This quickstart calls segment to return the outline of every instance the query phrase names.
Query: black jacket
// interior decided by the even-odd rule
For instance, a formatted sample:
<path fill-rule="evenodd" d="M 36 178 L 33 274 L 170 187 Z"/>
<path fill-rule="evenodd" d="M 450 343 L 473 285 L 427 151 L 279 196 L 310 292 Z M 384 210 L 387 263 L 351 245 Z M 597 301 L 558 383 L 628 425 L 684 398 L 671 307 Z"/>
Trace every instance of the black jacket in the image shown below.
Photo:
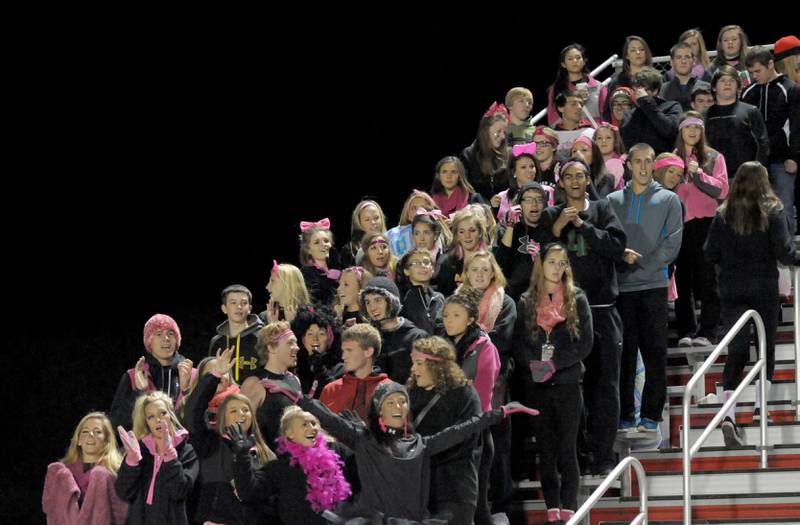
<path fill-rule="evenodd" d="M 309 264 L 303 264 L 300 269 L 305 281 L 312 303 L 321 305 L 330 306 L 332 305 L 336 296 L 338 285 L 338 280 L 329 278 L 325 272 Z M 340 269 L 340 258 L 337 251 L 331 246 L 330 254 L 326 262 L 329 270 Z"/>
<path fill-rule="evenodd" d="M 800 131 L 800 87 L 782 73 L 777 78 L 765 85 L 751 84 L 741 96 L 741 100 L 758 108 L 763 118 L 769 138 L 769 163 L 782 163 L 788 159 L 798 161 L 798 142 L 796 136 Z M 790 145 L 790 133 L 795 140 Z"/>
<path fill-rule="evenodd" d="M 402 302 L 403 306 L 401 312 L 402 316 L 412 322 L 416 326 L 430 335 L 437 333 L 437 328 L 442 327 L 442 313 L 444 305 L 444 296 L 440 293 L 435 291 L 430 287 L 412 286 L 403 298 Z"/>
<path fill-rule="evenodd" d="M 638 143 L 648 143 L 655 151 L 656 155 L 665 152 L 672 152 L 678 132 L 678 122 L 682 114 L 682 108 L 678 102 L 665 100 L 657 96 L 646 96 L 637 98 L 636 107 L 626 115 L 620 127 L 620 132 L 625 144 L 632 146 Z"/>
<path fill-rule="evenodd" d="M 497 166 L 491 175 L 487 176 L 482 173 L 479 160 L 477 156 L 478 147 L 475 141 L 469 146 L 464 148 L 459 156 L 465 168 L 468 180 L 474 188 L 475 192 L 480 194 L 487 203 L 490 202 L 491 198 L 498 193 L 508 188 L 508 179 L 505 165 Z"/>
<path fill-rule="evenodd" d="M 217 351 L 223 351 L 228 348 L 237 346 L 237 338 L 239 347 L 238 376 L 235 367 L 232 371 L 235 380 L 240 384 L 249 377 L 256 374 L 261 367 L 255 347 L 258 333 L 264 324 L 258 315 L 250 314 L 248 318 L 248 327 L 235 337 L 230 337 L 229 324 L 227 320 L 219 325 L 216 330 L 216 335 L 210 340 L 208 356 L 216 356 Z M 236 351 L 233 356 L 236 357 Z"/>
<path fill-rule="evenodd" d="M 693 77 L 690 78 L 684 88 L 679 79 L 675 76 L 670 80 L 665 82 L 662 86 L 659 96 L 668 101 L 675 101 L 679 103 L 683 111 L 687 111 L 692 110 L 691 103 L 691 95 L 694 89 L 700 88 L 710 90 L 711 88 L 709 82 Z"/>
<path fill-rule="evenodd" d="M 591 305 L 605 305 L 614 303 L 619 293 L 616 268 L 616 264 L 621 263 L 627 238 L 621 222 L 607 200 L 589 201 L 589 207 L 578 214 L 584 222 L 579 229 L 570 222 L 561 231 L 559 239 L 567 248 L 574 280 L 585 292 Z M 561 204 L 544 210 L 550 223 L 554 223 L 567 205 Z"/>
<path fill-rule="evenodd" d="M 209 521 L 233 525 L 264 522 L 265 516 L 261 516 L 261 510 L 249 505 L 242 504 L 234 494 L 231 482 L 234 478 L 233 455 L 229 447 L 224 444 L 220 435 L 206 424 L 205 415 L 208 404 L 215 394 L 220 379 L 209 373 L 201 377 L 191 395 L 187 398 L 185 412 L 185 425 L 190 434 L 189 439 L 200 461 L 200 470 L 198 504 L 195 516 L 196 521 L 202 523 Z M 257 457 L 252 453 L 250 460 L 256 469 L 259 465 Z"/>
<path fill-rule="evenodd" d="M 754 288 L 771 289 L 777 297 L 778 270 L 776 263 L 778 261 L 786 265 L 798 265 L 800 260 L 794 246 L 794 241 L 788 230 L 786 220 L 780 213 L 772 212 L 769 216 L 767 231 L 752 233 L 746 236 L 739 235 L 728 225 L 718 212 L 713 219 L 704 248 L 706 259 L 717 266 L 720 298 L 724 299 L 734 297 L 741 297 Z"/>
<path fill-rule="evenodd" d="M 170 364 L 163 367 L 148 351 L 144 354 L 147 374 L 150 382 L 156 388 L 151 390 L 160 390 L 168 394 L 175 405 L 182 396 L 177 364 L 186 358 L 176 351 Z M 133 368 L 123 373 L 117 388 L 111 405 L 109 417 L 114 428 L 120 425 L 127 429 L 132 429 L 132 412 L 136 399 L 144 392 L 136 389 L 132 380 Z"/>
<path fill-rule="evenodd" d="M 527 226 L 522 220 L 514 226 L 514 240 L 510 248 L 505 246 L 499 241 L 493 249 L 493 253 L 507 280 L 506 292 L 513 300 L 517 300 L 524 291 L 529 287 L 531 275 L 533 270 L 533 257 L 524 249 L 529 241 L 535 241 L 540 245 L 540 249 L 554 240 L 551 230 L 551 225 L 543 214 L 538 226 L 534 227 Z M 498 231 L 498 239 L 501 239 L 505 231 L 505 227 L 501 226 Z"/>
<path fill-rule="evenodd" d="M 572 340 L 565 320 L 554 327 L 549 337 L 550 343 L 554 345 L 553 361 L 555 366 L 555 372 L 551 379 L 545 384 L 568 384 L 581 382 L 584 370 L 582 360 L 588 356 L 592 348 L 593 342 L 593 329 L 591 312 L 587 298 L 583 291 L 575 287 L 576 303 L 579 320 L 579 339 Z M 539 330 L 540 337 L 534 340 L 527 326 L 526 319 L 534 317 L 537 313 L 528 310 L 525 304 L 526 292 L 518 303 L 518 315 L 515 333 L 514 355 L 517 362 L 523 371 L 527 382 L 532 383 L 531 373 L 524 373 L 529 367 L 529 363 L 534 360 L 541 360 L 541 347 L 545 340 L 543 331 Z"/>
<path fill-rule="evenodd" d="M 462 443 L 438 454 L 431 458 L 431 483 L 430 500 L 432 510 L 436 511 L 436 503 L 440 501 L 456 501 L 475 506 L 478 494 L 478 469 L 482 448 L 480 434 L 475 434 Z M 430 409 L 421 421 L 415 422 L 416 431 L 423 436 L 429 436 L 482 413 L 479 398 L 473 387 L 468 385 L 447 389 Z M 412 413 L 418 418 L 421 412 L 438 392 L 434 390 L 427 390 L 420 388 L 413 388 L 409 392 Z"/>
<path fill-rule="evenodd" d="M 445 297 L 452 295 L 461 282 L 461 274 L 463 271 L 463 258 L 458 258 L 456 254 L 452 251 L 448 251 L 438 257 L 436 264 L 436 269 L 433 277 L 431 281 L 432 286 Z"/>
<path fill-rule="evenodd" d="M 492 410 L 441 431 L 431 436 L 424 437 L 417 433 L 389 440 L 386 444 L 380 442 L 364 426 L 342 418 L 333 413 L 317 400 L 302 399 L 300 407 L 318 417 L 323 428 L 354 452 L 362 488 L 352 514 L 371 516 L 380 511 L 388 518 L 398 518 L 420 521 L 428 517 L 428 505 L 430 490 L 430 466 L 432 457 L 470 438 L 475 434 L 502 420 L 503 414 L 501 410 Z"/>
<path fill-rule="evenodd" d="M 729 180 L 733 178 L 740 165 L 745 162 L 756 160 L 767 166 L 770 153 L 769 138 L 763 118 L 757 108 L 743 102 L 737 101 L 733 104 L 721 106 L 716 104 L 708 108 L 705 117 L 706 129 L 705 131 L 708 145 L 719 151 L 725 157 Z"/>
<path fill-rule="evenodd" d="M 154 481 L 152 506 L 147 504 L 147 497 L 152 479 L 155 458 L 144 442 L 139 440 L 142 458 L 137 466 L 131 467 L 123 460 L 115 485 L 118 496 L 130 504 L 127 525 L 181 525 L 188 524 L 185 501 L 194 484 L 199 472 L 199 465 L 193 446 L 184 440 L 175 446 L 178 456 L 175 460 L 162 463 Z"/>
<path fill-rule="evenodd" d="M 400 324 L 391 330 L 380 329 L 382 340 L 381 350 L 375 364 L 394 381 L 404 385 L 410 374 L 411 362 L 411 349 L 415 341 L 430 336 L 426 332 L 416 327 L 410 320 L 400 317 Z"/>

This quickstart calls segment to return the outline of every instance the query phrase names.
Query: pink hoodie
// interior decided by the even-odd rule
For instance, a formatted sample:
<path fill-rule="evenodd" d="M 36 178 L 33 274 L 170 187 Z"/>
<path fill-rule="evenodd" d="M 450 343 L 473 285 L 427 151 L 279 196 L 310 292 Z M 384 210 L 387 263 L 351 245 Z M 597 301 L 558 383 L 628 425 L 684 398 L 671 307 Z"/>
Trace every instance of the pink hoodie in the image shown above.
<path fill-rule="evenodd" d="M 729 189 L 726 162 L 724 156 L 720 153 L 717 157 L 711 175 L 705 173 L 702 168 L 698 169 L 697 175 L 703 183 L 720 189 L 719 195 L 715 198 L 705 193 L 694 183 L 687 179 L 677 186 L 677 193 L 685 207 L 685 213 L 684 222 L 699 218 L 714 218 L 718 204 L 718 200 L 722 200 L 727 196 Z M 687 165 L 691 161 L 698 161 L 693 154 L 688 157 L 684 155 L 684 160 Z"/>

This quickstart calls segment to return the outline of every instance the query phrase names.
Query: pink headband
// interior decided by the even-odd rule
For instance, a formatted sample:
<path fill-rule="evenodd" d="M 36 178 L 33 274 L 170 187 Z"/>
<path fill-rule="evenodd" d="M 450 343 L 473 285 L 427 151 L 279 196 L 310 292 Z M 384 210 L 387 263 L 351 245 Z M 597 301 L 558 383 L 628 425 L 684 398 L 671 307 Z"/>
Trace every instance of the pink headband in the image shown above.
<path fill-rule="evenodd" d="M 423 215 L 428 216 L 436 220 L 440 220 L 445 218 L 444 214 L 438 209 L 434 209 L 429 211 L 422 208 L 418 208 L 415 214 L 417 216 Z"/>
<path fill-rule="evenodd" d="M 578 143 L 582 143 L 587 145 L 591 148 L 593 145 L 592 140 L 587 137 L 583 135 L 580 135 L 573 143 L 573 145 Z"/>
<path fill-rule="evenodd" d="M 670 166 L 674 166 L 679 168 L 683 170 L 685 168 L 685 164 L 683 160 L 676 156 L 671 156 L 656 161 L 654 167 L 655 170 Z"/>
<path fill-rule="evenodd" d="M 484 114 L 484 117 L 491 117 L 497 113 L 501 113 L 504 117 L 507 122 L 511 122 L 510 116 L 508 110 L 504 104 L 499 104 L 495 101 L 490 107 Z"/>
<path fill-rule="evenodd" d="M 273 344 L 278 344 L 282 339 L 293 336 L 295 335 L 291 329 L 286 329 L 286 330 L 276 335 L 269 340 Z"/>
<path fill-rule="evenodd" d="M 324 218 L 319 221 L 315 222 L 300 221 L 300 228 L 301 232 L 305 232 L 309 229 L 317 227 L 317 228 L 330 229 L 330 221 L 328 218 Z"/>
<path fill-rule="evenodd" d="M 560 170 L 560 174 L 563 174 L 569 168 L 575 166 L 579 167 L 584 173 L 588 172 L 586 170 L 586 166 L 583 164 L 579 162 L 575 161 L 569 161 L 562 166 Z"/>
<path fill-rule="evenodd" d="M 271 273 L 278 273 L 279 271 L 279 266 L 276 260 L 273 260 L 273 264 L 272 268 Z"/>
<path fill-rule="evenodd" d="M 539 136 L 545 137 L 548 142 L 554 146 L 558 146 L 559 142 L 557 137 L 550 135 L 544 131 L 544 127 L 537 127 L 534 133 L 534 137 Z"/>
<path fill-rule="evenodd" d="M 443 361 L 443 358 L 413 350 L 411 353 L 412 360 L 415 359 L 421 359 L 439 362 Z"/>
<path fill-rule="evenodd" d="M 360 266 L 352 266 L 343 271 L 349 271 L 355 274 L 360 287 L 361 283 L 362 285 L 363 273 L 364 269 Z"/>
<path fill-rule="evenodd" d="M 536 143 L 532 142 L 527 144 L 517 144 L 512 147 L 512 156 L 517 157 L 523 154 L 527 154 L 533 156 L 536 152 Z"/>
<path fill-rule="evenodd" d="M 614 131 L 619 131 L 619 127 L 615 125 L 610 123 L 603 123 L 598 126 L 598 129 L 603 128 L 608 128 Z"/>
<path fill-rule="evenodd" d="M 703 129 L 705 128 L 703 120 L 695 117 L 690 117 L 681 122 L 678 129 L 683 129 L 691 125 L 696 125 Z"/>
<path fill-rule="evenodd" d="M 371 247 L 377 244 L 381 244 L 388 245 L 387 241 L 383 238 L 381 237 L 379 237 L 370 242 L 369 247 Z"/>

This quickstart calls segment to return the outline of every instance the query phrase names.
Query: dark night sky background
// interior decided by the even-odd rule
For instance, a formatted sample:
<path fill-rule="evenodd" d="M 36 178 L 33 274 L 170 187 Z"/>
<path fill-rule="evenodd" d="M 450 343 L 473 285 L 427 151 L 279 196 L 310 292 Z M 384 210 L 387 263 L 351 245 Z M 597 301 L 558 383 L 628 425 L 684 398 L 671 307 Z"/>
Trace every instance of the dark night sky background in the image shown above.
<path fill-rule="evenodd" d="M 31 221 L 27 212 L 7 211 L 7 256 L 18 260 L 6 277 L 14 327 L 5 353 L 6 371 L 13 379 L 3 383 L 4 397 L 14 405 L 11 428 L 21 423 L 34 437 L 23 453 L 12 453 L 0 486 L 0 514 L 10 522 L 43 522 L 39 503 L 46 465 L 62 455 L 79 417 L 93 409 L 107 410 L 120 375 L 142 354 L 142 325 L 154 312 L 168 313 L 176 319 L 184 336 L 180 352 L 197 362 L 205 353 L 214 328 L 223 318 L 218 306 L 220 289 L 233 282 L 247 285 L 254 293 L 254 311 L 262 311 L 267 299 L 265 287 L 272 259 L 296 263 L 298 221 L 331 217 L 338 246 L 348 239 L 350 212 L 362 195 L 375 195 L 384 207 L 390 227 L 396 224 L 402 202 L 413 187 L 429 191 L 435 163 L 441 156 L 457 154 L 474 139 L 479 118 L 493 100 L 502 101 L 508 88 L 521 84 L 534 90 L 534 113 L 543 107 L 544 90 L 554 77 L 560 49 L 575 40 L 587 47 L 591 67 L 620 50 L 626 34 L 643 35 L 656 55 L 664 55 L 684 29 L 700 26 L 712 50 L 719 27 L 731 22 L 743 25 L 753 43 L 772 43 L 797 27 L 756 21 L 748 14 L 696 20 L 676 6 L 674 20 L 648 24 L 570 23 L 570 29 L 544 29 L 506 14 L 469 26 L 450 20 L 406 20 L 401 30 L 388 18 L 359 27 L 291 22 L 297 36 L 276 36 L 274 27 L 204 26 L 179 31 L 141 28 L 128 40 L 109 29 L 102 39 L 76 34 L 42 60 L 47 81 L 60 87 L 41 97 L 29 140 L 48 146 L 34 149 L 31 173 L 50 173 L 40 182 L 21 180 L 35 198 L 38 221 Z M 520 36 L 504 36 L 503 27 L 518 24 Z M 8 192 L 5 199 L 18 201 L 22 193 Z"/>

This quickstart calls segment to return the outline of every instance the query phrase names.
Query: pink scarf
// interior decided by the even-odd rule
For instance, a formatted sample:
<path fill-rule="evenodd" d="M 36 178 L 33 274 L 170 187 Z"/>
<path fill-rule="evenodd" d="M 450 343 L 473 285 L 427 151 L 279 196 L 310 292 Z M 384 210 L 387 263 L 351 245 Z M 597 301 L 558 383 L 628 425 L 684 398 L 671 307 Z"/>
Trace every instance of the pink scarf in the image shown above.
<path fill-rule="evenodd" d="M 504 288 L 492 283 L 485 291 L 479 306 L 479 319 L 478 323 L 481 328 L 488 333 L 493 330 L 498 316 L 502 308 L 504 296 Z"/>
<path fill-rule="evenodd" d="M 460 186 L 456 186 L 449 197 L 445 193 L 431 195 L 433 200 L 444 215 L 449 215 L 456 211 L 460 210 L 466 207 L 469 195 L 463 192 Z"/>
<path fill-rule="evenodd" d="M 553 327 L 559 323 L 565 321 L 564 309 L 563 285 L 560 285 L 553 294 L 552 300 L 548 293 L 542 293 L 539 299 L 536 312 L 537 316 L 537 324 L 548 334 L 552 331 Z"/>
<path fill-rule="evenodd" d="M 282 436 L 277 438 L 278 448 L 278 453 L 286 453 L 291 457 L 290 465 L 300 465 L 307 479 L 307 490 L 306 499 L 314 512 L 318 512 L 335 509 L 338 502 L 343 501 L 349 497 L 351 493 L 350 485 L 345 479 L 342 472 L 342 461 L 335 452 L 328 448 L 327 443 L 322 433 L 318 433 L 313 447 L 308 447 L 292 442 Z"/>
<path fill-rule="evenodd" d="M 311 258 L 308 262 L 309 265 L 317 269 L 326 275 L 326 277 L 334 281 L 338 281 L 341 275 L 341 270 L 331 269 L 330 270 L 325 268 L 321 265 L 317 263 Z"/>

